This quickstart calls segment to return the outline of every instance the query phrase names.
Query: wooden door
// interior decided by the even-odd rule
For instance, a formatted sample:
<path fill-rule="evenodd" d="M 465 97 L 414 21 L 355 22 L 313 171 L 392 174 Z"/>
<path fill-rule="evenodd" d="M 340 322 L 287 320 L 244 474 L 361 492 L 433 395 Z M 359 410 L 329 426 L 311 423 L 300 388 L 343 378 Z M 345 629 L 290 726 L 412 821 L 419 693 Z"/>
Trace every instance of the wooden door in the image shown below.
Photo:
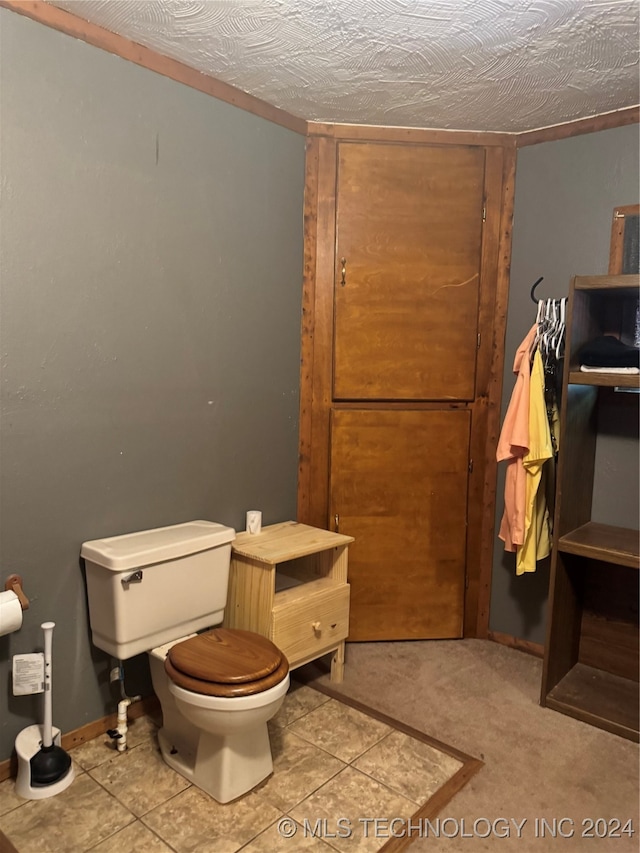
<path fill-rule="evenodd" d="M 471 417 L 468 408 L 441 410 L 375 410 L 333 409 L 331 427 L 331 512 L 341 530 L 356 538 L 349 551 L 349 579 L 351 590 L 350 640 L 453 638 L 462 637 L 465 570 L 468 455 Z"/>
<path fill-rule="evenodd" d="M 334 127 L 308 138 L 305 195 L 305 251 L 301 361 L 300 458 L 298 485 L 298 521 L 332 529 L 338 514 L 340 531 L 356 538 L 350 553 L 350 578 L 354 585 L 350 619 L 352 640 L 461 636 L 485 636 L 488 622 L 495 487 L 495 442 L 498 431 L 516 149 L 483 142 L 474 134 L 419 133 L 340 130 Z M 415 466 L 406 472 L 408 456 L 400 448 L 415 444 Z M 368 440 L 373 449 L 362 456 Z"/>
<path fill-rule="evenodd" d="M 356 538 L 350 554 L 351 609 L 350 640 L 461 637 L 463 632 L 467 514 L 467 491 L 471 414 L 467 409 L 451 409 L 451 400 L 462 406 L 475 398 L 484 190 L 484 151 L 476 148 L 380 144 L 342 143 L 338 146 L 336 215 L 336 275 L 334 285 L 334 342 L 330 478 L 330 519 L 339 518 L 340 530 Z M 339 409 L 355 402 L 366 403 L 368 410 Z M 414 410 L 397 407 L 412 402 Z"/>
<path fill-rule="evenodd" d="M 465 147 L 446 147 L 342 142 L 338 147 L 333 400 L 473 400 L 475 396 L 475 369 L 478 340 L 478 315 L 483 211 L 484 149 Z"/>

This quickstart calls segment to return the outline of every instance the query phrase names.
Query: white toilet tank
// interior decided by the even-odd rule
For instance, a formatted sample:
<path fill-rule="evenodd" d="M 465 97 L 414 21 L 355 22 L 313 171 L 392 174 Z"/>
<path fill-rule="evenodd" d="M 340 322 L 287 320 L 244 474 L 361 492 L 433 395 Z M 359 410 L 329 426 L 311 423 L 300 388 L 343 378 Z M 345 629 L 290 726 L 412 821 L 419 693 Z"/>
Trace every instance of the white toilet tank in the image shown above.
<path fill-rule="evenodd" d="M 180 524 L 85 542 L 80 551 L 85 561 L 90 621 L 93 643 L 116 658 L 123 660 L 190 633 L 219 624 L 223 621 L 230 567 L 231 544 L 235 537 L 235 529 L 213 522 L 199 520 Z"/>

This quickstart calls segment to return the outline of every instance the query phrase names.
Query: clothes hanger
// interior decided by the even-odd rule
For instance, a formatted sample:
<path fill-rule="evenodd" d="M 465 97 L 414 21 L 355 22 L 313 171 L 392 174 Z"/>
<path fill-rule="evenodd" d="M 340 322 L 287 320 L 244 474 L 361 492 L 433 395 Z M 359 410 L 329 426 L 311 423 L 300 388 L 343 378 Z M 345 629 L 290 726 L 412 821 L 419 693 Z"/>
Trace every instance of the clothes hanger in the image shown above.
<path fill-rule="evenodd" d="M 556 334 L 554 338 L 554 349 L 556 361 L 559 361 L 563 355 L 565 335 L 566 325 L 566 306 L 567 300 L 566 297 L 559 300 L 559 304 L 558 308 L 559 318 Z"/>
<path fill-rule="evenodd" d="M 545 303 L 545 310 L 542 338 L 543 344 L 542 351 L 543 361 L 546 368 L 549 363 L 549 359 L 552 349 L 552 338 L 555 325 L 556 317 L 555 300 L 548 298 Z"/>

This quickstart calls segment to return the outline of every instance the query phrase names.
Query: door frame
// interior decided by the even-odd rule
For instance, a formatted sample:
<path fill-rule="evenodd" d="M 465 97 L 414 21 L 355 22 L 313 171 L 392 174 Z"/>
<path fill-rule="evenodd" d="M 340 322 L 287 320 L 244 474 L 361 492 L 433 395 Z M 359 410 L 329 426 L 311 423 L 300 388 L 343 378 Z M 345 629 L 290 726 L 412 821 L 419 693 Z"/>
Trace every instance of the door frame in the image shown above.
<path fill-rule="evenodd" d="M 515 145 L 492 139 L 490 134 L 470 142 L 468 134 L 451 132 L 449 141 L 435 132 L 432 142 L 427 134 L 407 142 L 401 131 L 396 140 L 404 144 L 469 145 L 485 148 L 485 219 L 482 238 L 479 314 L 480 345 L 478 351 L 475 398 L 471 403 L 384 403 L 385 409 L 402 408 L 430 409 L 469 408 L 471 412 L 470 458 L 473 462 L 469 475 L 467 514 L 468 519 L 463 637 L 488 637 L 494 535 L 497 468 L 495 453 L 499 434 L 514 195 L 516 155 Z M 335 130 L 329 135 L 311 135 L 307 137 L 304 213 L 304 266 L 302 308 L 297 521 L 324 528 L 329 526 L 330 448 L 330 416 L 332 408 L 379 407 L 379 403 L 334 403 L 332 399 L 333 305 L 336 229 L 337 154 L 340 140 L 363 141 L 358 135 L 350 136 L 347 129 L 343 137 Z M 390 141 L 389 129 L 377 139 L 373 135 L 366 141 Z"/>

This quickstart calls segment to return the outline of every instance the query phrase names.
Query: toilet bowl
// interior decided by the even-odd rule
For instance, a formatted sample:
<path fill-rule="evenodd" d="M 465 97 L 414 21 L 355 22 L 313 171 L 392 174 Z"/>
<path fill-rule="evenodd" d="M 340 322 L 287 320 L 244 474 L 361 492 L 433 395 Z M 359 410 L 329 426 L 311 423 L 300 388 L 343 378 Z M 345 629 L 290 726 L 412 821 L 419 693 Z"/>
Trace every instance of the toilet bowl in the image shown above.
<path fill-rule="evenodd" d="M 268 639 L 253 632 L 220 628 L 226 604 L 231 548 L 236 531 L 215 522 L 196 521 L 85 542 L 80 553 L 85 561 L 91 630 L 94 644 L 121 661 L 146 651 L 149 657 L 153 688 L 162 706 L 163 724 L 158 736 L 162 755 L 167 764 L 223 804 L 251 790 L 273 771 L 267 723 L 278 712 L 289 686 L 289 664 L 280 650 Z"/>
<path fill-rule="evenodd" d="M 163 727 L 159 733 L 159 742 L 164 761 L 221 803 L 226 803 L 249 791 L 271 774 L 273 767 L 267 723 L 279 710 L 289 687 L 289 664 L 278 648 L 263 636 L 246 631 L 222 629 L 213 629 L 204 633 L 169 643 L 151 652 L 151 665 L 154 690 L 160 700 L 163 713 Z"/>

